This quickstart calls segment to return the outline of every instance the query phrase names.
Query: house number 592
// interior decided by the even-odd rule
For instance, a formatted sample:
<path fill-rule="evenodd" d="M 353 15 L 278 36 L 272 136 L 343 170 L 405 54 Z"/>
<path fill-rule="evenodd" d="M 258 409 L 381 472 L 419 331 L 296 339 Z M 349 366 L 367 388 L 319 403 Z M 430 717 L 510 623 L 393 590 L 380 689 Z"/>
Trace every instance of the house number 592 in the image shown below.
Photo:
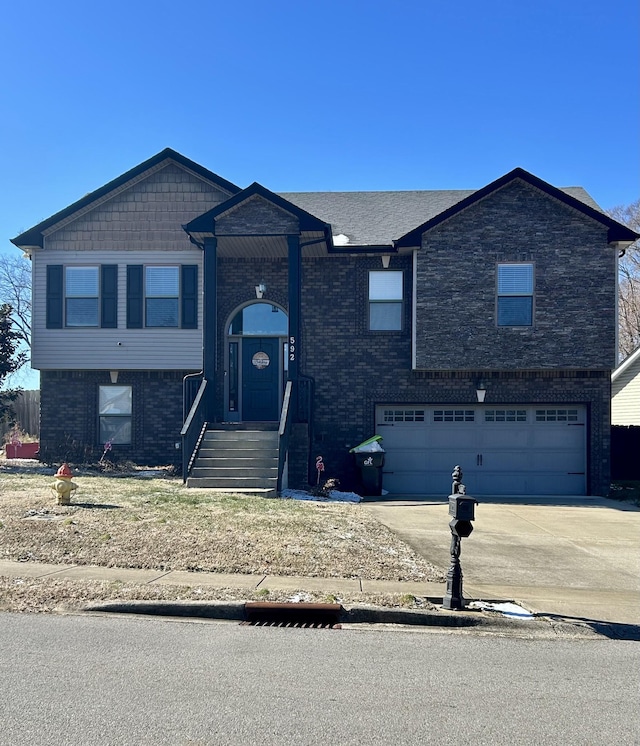
<path fill-rule="evenodd" d="M 292 362 L 296 360 L 296 340 L 294 336 L 289 337 L 289 361 Z"/>

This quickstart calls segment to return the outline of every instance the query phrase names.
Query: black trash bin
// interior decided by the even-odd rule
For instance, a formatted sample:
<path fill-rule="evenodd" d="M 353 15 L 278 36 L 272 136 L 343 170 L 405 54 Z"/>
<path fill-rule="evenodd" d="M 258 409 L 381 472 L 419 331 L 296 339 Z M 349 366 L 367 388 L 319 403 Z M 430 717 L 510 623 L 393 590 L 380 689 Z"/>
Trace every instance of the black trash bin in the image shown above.
<path fill-rule="evenodd" d="M 385 453 L 384 451 L 377 451 L 373 452 L 354 452 L 356 464 L 360 469 L 364 495 L 369 496 L 378 496 L 382 494 L 382 477 Z"/>

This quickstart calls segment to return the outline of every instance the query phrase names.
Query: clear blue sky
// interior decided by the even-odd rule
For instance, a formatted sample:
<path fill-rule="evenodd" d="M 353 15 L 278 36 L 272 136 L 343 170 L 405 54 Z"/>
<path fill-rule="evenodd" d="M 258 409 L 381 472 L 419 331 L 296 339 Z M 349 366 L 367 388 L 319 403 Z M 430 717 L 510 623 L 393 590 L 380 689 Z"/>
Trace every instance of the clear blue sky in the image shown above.
<path fill-rule="evenodd" d="M 3 5 L 0 85 L 2 158 L 0 232 L 2 250 L 12 250 L 7 240 L 169 145 L 242 187 L 256 180 L 275 191 L 372 189 L 477 188 L 519 165 L 557 186 L 583 185 L 605 209 L 640 197 L 638 115 L 639 64 L 638 45 L 639 12 L 637 0 L 561 0 L 461 2 L 349 0 L 246 2 L 141 0 L 98 2 L 27 0 Z"/>

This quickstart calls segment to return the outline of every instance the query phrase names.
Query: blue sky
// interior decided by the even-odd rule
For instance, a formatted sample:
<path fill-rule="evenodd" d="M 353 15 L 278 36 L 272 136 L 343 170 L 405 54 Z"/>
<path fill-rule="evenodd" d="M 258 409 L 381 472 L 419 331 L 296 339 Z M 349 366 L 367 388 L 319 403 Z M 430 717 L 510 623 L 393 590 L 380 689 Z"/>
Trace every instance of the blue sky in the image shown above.
<path fill-rule="evenodd" d="M 557 0 L 415 1 L 343 0 L 258 2 L 105 0 L 28 0 L 3 4 L 0 89 L 2 161 L 0 173 L 0 252 L 15 251 L 9 239 L 168 146 L 242 187 L 256 180 L 273 191 L 479 188 L 518 165 L 557 186 L 583 185 L 603 208 L 631 202 L 640 197 L 638 11 L 637 0 Z"/>

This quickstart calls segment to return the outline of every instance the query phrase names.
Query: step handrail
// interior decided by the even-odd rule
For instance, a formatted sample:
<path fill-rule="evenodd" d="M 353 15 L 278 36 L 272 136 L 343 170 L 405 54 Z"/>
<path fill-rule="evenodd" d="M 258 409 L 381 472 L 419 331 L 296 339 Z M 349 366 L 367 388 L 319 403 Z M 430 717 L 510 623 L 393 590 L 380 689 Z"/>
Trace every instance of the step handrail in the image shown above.
<path fill-rule="evenodd" d="M 194 401 L 188 413 L 180 433 L 182 442 L 182 469 L 183 483 L 185 483 L 190 473 L 196 458 L 199 447 L 207 427 L 206 416 L 204 404 L 205 400 L 205 393 L 207 386 L 207 379 L 203 378 L 200 385 Z"/>
<path fill-rule="evenodd" d="M 285 465 L 287 460 L 289 444 L 290 418 L 290 404 L 292 395 L 293 385 L 292 381 L 287 381 L 283 398 L 278 434 L 278 471 L 277 488 L 279 493 L 282 490 Z"/>

